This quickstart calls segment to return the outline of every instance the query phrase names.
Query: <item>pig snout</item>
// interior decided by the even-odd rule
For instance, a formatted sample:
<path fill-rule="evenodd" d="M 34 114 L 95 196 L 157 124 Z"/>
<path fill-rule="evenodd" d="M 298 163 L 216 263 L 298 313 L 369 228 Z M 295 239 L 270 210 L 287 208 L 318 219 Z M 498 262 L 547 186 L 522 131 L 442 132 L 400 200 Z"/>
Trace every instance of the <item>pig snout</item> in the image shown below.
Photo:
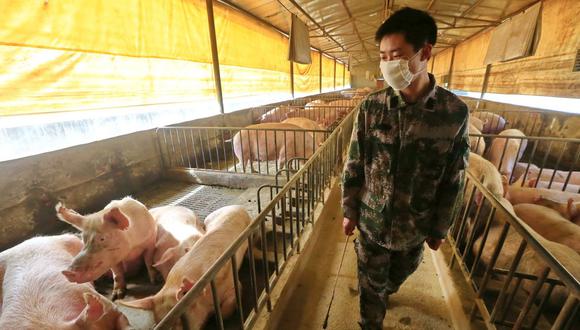
<path fill-rule="evenodd" d="M 84 283 L 92 281 L 96 279 L 101 276 L 100 268 L 102 268 L 103 262 L 99 261 L 92 265 L 86 264 L 80 265 L 74 262 L 65 270 L 61 272 L 70 282 L 79 283 Z"/>

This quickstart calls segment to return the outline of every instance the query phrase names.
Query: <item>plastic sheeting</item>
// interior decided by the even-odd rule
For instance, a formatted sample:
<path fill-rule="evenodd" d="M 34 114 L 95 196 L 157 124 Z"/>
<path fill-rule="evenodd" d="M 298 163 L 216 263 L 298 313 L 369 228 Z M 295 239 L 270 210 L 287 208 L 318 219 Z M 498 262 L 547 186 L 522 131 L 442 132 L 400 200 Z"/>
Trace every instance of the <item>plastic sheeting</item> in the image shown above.
<path fill-rule="evenodd" d="M 0 115 L 10 115 L 115 108 L 124 109 L 147 104 L 164 104 L 188 102 L 215 96 L 215 88 L 213 82 L 207 16 L 204 2 L 164 0 L 147 2 L 138 0 L 110 1 L 89 0 L 83 1 L 62 0 L 56 1 L 26 1 L 0 0 L 0 57 L 3 61 L 0 71 Z"/>
<path fill-rule="evenodd" d="M 312 94 L 319 93 L 320 89 L 319 70 L 320 64 L 320 56 L 319 52 L 315 51 L 311 51 L 312 64 L 304 64 L 294 63 L 294 86 L 295 96 L 307 95 Z"/>

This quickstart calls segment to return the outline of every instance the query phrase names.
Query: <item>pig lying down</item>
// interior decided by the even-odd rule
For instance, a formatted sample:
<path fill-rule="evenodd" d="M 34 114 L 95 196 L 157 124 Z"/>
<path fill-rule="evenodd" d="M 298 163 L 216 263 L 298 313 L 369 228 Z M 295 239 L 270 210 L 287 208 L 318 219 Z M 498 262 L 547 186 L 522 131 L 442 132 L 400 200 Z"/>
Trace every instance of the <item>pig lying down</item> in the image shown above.
<path fill-rule="evenodd" d="M 153 258 L 154 266 L 161 274 L 165 280 L 169 272 L 175 263 L 202 237 L 205 232 L 204 224 L 201 221 L 190 209 L 180 206 L 163 206 L 149 210 L 157 224 L 157 237 L 155 245 L 155 250 Z"/>
<path fill-rule="evenodd" d="M 56 206 L 57 215 L 59 219 L 68 223 L 81 230 L 84 247 L 79 254 L 75 257 L 70 265 L 63 273 L 71 282 L 84 283 L 95 280 L 111 269 L 113 274 L 114 283 L 113 292 L 113 300 L 125 296 L 126 286 L 124 275 L 125 269 L 132 268 L 131 264 L 144 259 L 151 282 L 154 283 L 155 271 L 152 265 L 156 236 L 156 226 L 155 221 L 145 206 L 130 197 L 126 197 L 121 200 L 115 200 L 111 202 L 101 211 L 83 216 L 59 203 Z"/>
<path fill-rule="evenodd" d="M 120 303 L 130 307 L 153 311 L 156 323 L 160 321 L 196 283 L 225 251 L 236 238 L 247 228 L 251 221 L 250 216 L 242 206 L 234 205 L 221 208 L 208 215 L 205 221 L 207 232 L 172 268 L 162 289 L 156 295 L 135 301 L 125 301 Z M 222 314 L 225 318 L 236 309 L 236 299 L 233 274 L 231 265 L 228 261 L 216 275 L 215 281 Z M 186 310 L 185 314 L 189 329 L 200 329 L 205 323 L 208 318 L 214 311 L 213 298 L 209 284 Z M 237 250 L 235 256 L 238 268 L 241 266 L 245 252 L 247 248 L 247 242 Z"/>
<path fill-rule="evenodd" d="M 132 329 L 126 317 L 118 310 L 114 304 L 96 292 L 90 283 L 78 284 L 69 282 L 61 272 L 69 266 L 73 259 L 83 247 L 82 241 L 71 233 L 58 236 L 40 237 L 32 238 L 12 248 L 0 253 L 0 276 L 2 280 L 0 329 L 65 329 L 69 330 L 78 329 L 108 330 L 113 329 Z"/>

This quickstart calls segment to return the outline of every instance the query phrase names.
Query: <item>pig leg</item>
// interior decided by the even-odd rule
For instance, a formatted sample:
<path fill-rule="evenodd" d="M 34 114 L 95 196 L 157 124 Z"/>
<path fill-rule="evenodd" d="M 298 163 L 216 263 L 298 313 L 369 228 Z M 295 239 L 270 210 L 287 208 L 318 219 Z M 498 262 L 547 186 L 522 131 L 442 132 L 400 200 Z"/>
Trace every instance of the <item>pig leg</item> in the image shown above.
<path fill-rule="evenodd" d="M 235 287 L 230 287 L 226 292 L 225 291 L 220 305 L 220 309 L 224 317 L 228 317 L 233 314 L 237 306 L 236 298 Z M 241 283 L 238 283 L 240 290 L 241 292 Z"/>
<path fill-rule="evenodd" d="M 111 299 L 114 300 L 124 298 L 126 291 L 126 284 L 124 276 L 124 269 L 122 262 L 111 268 L 113 275 L 114 284 L 113 288 L 112 297 Z"/>

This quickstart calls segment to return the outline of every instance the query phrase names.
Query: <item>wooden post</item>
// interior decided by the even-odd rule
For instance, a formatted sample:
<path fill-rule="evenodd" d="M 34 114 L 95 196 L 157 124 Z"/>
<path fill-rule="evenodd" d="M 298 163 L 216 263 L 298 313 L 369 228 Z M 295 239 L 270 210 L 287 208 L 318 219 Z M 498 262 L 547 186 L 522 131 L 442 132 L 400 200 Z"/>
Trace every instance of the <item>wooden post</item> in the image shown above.
<path fill-rule="evenodd" d="M 343 70 L 342 85 L 343 90 L 345 86 L 345 78 L 346 68 L 346 64 L 345 66 L 343 62 Z"/>
<path fill-rule="evenodd" d="M 224 109 L 222 89 L 221 79 L 219 65 L 219 59 L 218 54 L 216 37 L 214 16 L 213 11 L 213 4 L 212 0 L 206 0 L 206 6 L 208 19 L 210 38 L 214 76 L 218 102 L 220 106 L 220 112 L 224 115 Z"/>
<path fill-rule="evenodd" d="M 333 87 L 334 85 L 333 89 L 336 90 L 336 58 L 334 58 L 334 76 Z"/>
<path fill-rule="evenodd" d="M 322 52 L 319 52 L 319 77 L 320 93 L 322 93 L 322 56 L 323 56 Z"/>
<path fill-rule="evenodd" d="M 294 64 L 292 60 L 290 60 L 290 77 L 291 93 L 293 100 L 295 96 L 294 85 Z"/>
<path fill-rule="evenodd" d="M 450 65 L 448 73 L 448 83 L 447 87 L 450 91 L 451 89 L 451 85 L 453 69 L 454 60 L 456 48 L 456 46 L 454 46 L 452 50 L 452 55 L 450 63 Z"/>
<path fill-rule="evenodd" d="M 485 93 L 486 93 L 488 84 L 489 76 L 492 64 L 488 64 L 486 65 L 486 69 L 483 79 L 484 77 L 483 81 L 480 96 L 476 104 L 476 106 L 475 110 L 478 110 L 481 102 Z"/>

